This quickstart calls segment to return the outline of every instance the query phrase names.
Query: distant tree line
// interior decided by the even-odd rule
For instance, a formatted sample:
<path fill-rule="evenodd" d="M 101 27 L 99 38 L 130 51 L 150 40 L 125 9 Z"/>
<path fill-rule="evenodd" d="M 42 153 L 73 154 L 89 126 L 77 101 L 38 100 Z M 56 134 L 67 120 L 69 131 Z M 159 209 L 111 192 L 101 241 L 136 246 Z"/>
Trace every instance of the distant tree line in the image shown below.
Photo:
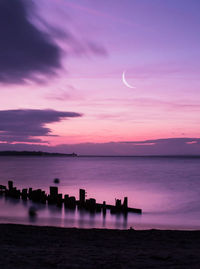
<path fill-rule="evenodd" d="M 68 154 L 62 153 L 53 153 L 38 151 L 0 151 L 0 156 L 50 156 L 54 157 L 58 156 L 58 157 L 62 156 L 71 157 L 75 157 L 78 155 L 75 153 Z"/>

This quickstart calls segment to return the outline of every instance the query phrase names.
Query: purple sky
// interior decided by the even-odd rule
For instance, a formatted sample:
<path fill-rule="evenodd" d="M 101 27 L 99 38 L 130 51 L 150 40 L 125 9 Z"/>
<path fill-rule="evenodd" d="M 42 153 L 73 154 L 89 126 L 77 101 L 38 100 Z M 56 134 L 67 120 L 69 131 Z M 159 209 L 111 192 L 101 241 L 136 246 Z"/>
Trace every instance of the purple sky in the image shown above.
<path fill-rule="evenodd" d="M 200 15 L 199 17 L 200 1 L 196 0 L 108 0 L 43 0 L 37 1 L 9 0 L 0 0 L 0 100 L 1 104 L 0 115 L 0 149 L 42 149 L 49 151 L 69 152 L 74 151 L 80 154 L 131 155 L 156 154 L 200 154 L 199 142 L 200 82 L 199 72 L 200 68 Z M 125 70 L 127 83 L 136 88 L 129 88 L 122 82 L 122 74 Z"/>

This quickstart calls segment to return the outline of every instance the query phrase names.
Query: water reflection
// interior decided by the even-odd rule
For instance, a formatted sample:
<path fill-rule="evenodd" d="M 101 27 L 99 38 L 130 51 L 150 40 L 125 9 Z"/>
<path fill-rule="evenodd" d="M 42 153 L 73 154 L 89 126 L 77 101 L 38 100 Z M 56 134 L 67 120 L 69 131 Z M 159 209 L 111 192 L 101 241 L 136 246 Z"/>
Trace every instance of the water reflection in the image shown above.
<path fill-rule="evenodd" d="M 5 199 L 5 203 L 12 204 L 12 205 L 16 205 L 22 203 L 22 200 L 18 199 L 10 198 L 12 197 L 5 197 L 7 196 L 3 197 Z"/>
<path fill-rule="evenodd" d="M 109 209 L 106 215 L 102 212 L 96 213 L 82 209 L 78 210 L 77 208 L 73 209 L 67 208 L 63 204 L 60 208 L 55 205 L 47 205 L 31 202 L 33 201 L 25 201 L 11 198 L 7 198 L 0 196 L 0 201 L 1 213 L 0 222 L 11 223 L 16 223 L 40 225 L 66 227 L 89 228 L 101 228 L 124 229 L 128 229 L 131 227 L 138 229 L 153 228 L 168 229 L 172 228 L 173 229 L 177 228 L 182 229 L 199 229 L 199 222 L 192 226 L 187 223 L 191 222 L 195 223 L 194 219 L 188 217 L 184 223 L 180 224 L 180 220 L 184 217 L 181 213 L 177 214 L 169 214 L 169 212 L 161 214 L 154 214 L 148 213 L 141 215 L 126 213 L 128 214 L 111 214 Z M 30 216 L 29 210 L 33 205 L 37 212 L 36 216 Z M 175 226 L 166 221 L 173 219 Z"/>
<path fill-rule="evenodd" d="M 199 208 L 200 200 L 199 182 L 200 172 L 199 167 L 200 163 L 200 159 L 178 159 L 159 158 L 155 159 L 141 158 L 75 158 L 71 159 L 59 158 L 27 158 L 0 158 L 0 174 L 1 180 L 0 184 L 6 185 L 8 179 L 13 178 L 17 186 L 21 189 L 30 186 L 34 189 L 39 188 L 48 192 L 48 187 L 52 182 L 53 178 L 60 178 L 59 192 L 63 193 L 69 193 L 77 198 L 77 187 L 87 189 L 89 196 L 94 196 L 98 204 L 105 200 L 110 204 L 114 203 L 116 197 L 123 199 L 124 196 L 128 196 L 130 206 L 142 208 L 143 212 L 142 216 L 131 214 L 124 216 L 111 215 L 109 209 L 106 214 L 100 213 L 92 217 L 89 212 L 73 210 L 62 207 L 61 208 L 44 206 L 40 204 L 38 207 L 38 213 L 35 224 L 40 225 L 52 225 L 66 227 L 79 227 L 88 228 L 93 226 L 96 228 L 122 228 L 133 226 L 133 228 L 170 228 L 168 227 L 194 229 L 200 228 L 200 212 Z M 28 207 L 33 204 L 29 201 L 25 202 L 17 200 L 3 199 L 0 194 L 0 222 L 29 223 Z"/>
<path fill-rule="evenodd" d="M 37 221 L 37 211 L 34 207 L 30 207 L 29 210 L 28 214 L 29 212 L 29 222 L 32 223 L 36 223 Z"/>
<path fill-rule="evenodd" d="M 12 198 L 4 197 L 0 196 L 1 215 L 6 219 L 7 218 L 9 222 L 14 223 L 18 223 L 20 218 L 20 223 L 32 223 L 38 225 L 50 225 L 64 227 L 92 228 L 108 228 L 127 229 L 128 225 L 127 222 L 128 214 L 111 214 L 108 209 L 106 215 L 102 212 L 96 212 L 88 211 L 85 209 L 67 208 L 63 205 L 59 207 L 55 205 L 47 205 L 31 202 L 33 201 L 25 201 Z M 35 214 L 29 213 L 34 210 Z"/>

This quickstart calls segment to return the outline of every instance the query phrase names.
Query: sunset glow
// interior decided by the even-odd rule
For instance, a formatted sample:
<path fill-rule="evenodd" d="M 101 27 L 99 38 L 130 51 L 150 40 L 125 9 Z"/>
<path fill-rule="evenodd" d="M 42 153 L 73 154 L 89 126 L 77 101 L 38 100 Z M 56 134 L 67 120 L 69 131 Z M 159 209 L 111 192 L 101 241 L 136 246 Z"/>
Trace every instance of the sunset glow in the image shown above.
<path fill-rule="evenodd" d="M 67 151 L 69 146 L 69 150 L 75 150 L 81 154 L 92 154 L 87 147 L 88 142 L 94 145 L 93 152 L 97 154 L 104 154 L 96 148 L 96 144 L 106 145 L 115 141 L 115 149 L 106 148 L 104 153 L 128 155 L 140 154 L 137 148 L 141 147 L 141 154 L 149 154 L 143 150 L 144 145 L 130 146 L 122 142 L 128 141 L 137 142 L 149 140 L 168 139 L 172 154 L 198 154 L 200 148 L 199 143 L 200 81 L 199 77 L 200 61 L 200 52 L 199 48 L 200 32 L 199 1 L 172 0 L 166 1 L 157 0 L 153 1 L 127 0 L 98 1 L 88 0 L 34 0 L 31 4 L 15 0 L 6 11 L 6 1 L 2 1 L 0 5 L 0 23 L 2 27 L 10 18 L 12 27 L 4 30 L 2 34 L 2 42 L 0 48 L 4 53 L 3 60 L 0 64 L 0 98 L 1 102 L 0 121 L 0 148 L 4 150 L 13 148 L 28 149 L 41 149 L 41 145 L 51 150 Z M 31 130 L 32 120 L 37 121 L 34 116 L 23 125 L 24 132 L 20 131 L 20 123 L 29 110 L 38 110 L 42 112 L 49 110 L 66 113 L 73 112 L 76 116 L 57 116 L 47 120 L 45 115 L 44 120 L 34 125 L 39 130 Z M 174 151 L 170 139 L 179 139 L 183 147 Z M 18 127 L 12 128 L 6 123 L 6 117 L 11 117 Z M 15 113 L 10 115 L 11 111 L 24 110 L 23 118 L 15 118 Z M 126 82 L 136 88 L 129 88 L 122 82 L 122 74 L 126 70 Z M 165 154 L 164 145 L 155 154 Z M 15 17 L 9 17 L 15 7 Z M 20 16 L 21 22 L 15 23 Z M 156 143 L 146 146 L 154 147 Z M 49 128 L 47 133 L 43 128 Z"/>

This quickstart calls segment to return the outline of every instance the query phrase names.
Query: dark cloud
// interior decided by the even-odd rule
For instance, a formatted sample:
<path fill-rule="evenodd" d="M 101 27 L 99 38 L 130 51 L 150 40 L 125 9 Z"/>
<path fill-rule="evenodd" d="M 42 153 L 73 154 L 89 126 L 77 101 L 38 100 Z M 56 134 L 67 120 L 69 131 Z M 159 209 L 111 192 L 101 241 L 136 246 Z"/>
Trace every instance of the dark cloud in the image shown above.
<path fill-rule="evenodd" d="M 94 42 L 81 41 L 70 32 L 67 26 L 63 29 L 59 29 L 56 27 L 51 25 L 38 16 L 32 0 L 0 0 L 0 82 L 12 84 L 17 83 L 24 83 L 28 80 L 42 82 L 46 80 L 48 75 L 56 75 L 57 70 L 61 68 L 61 59 L 64 53 L 64 49 L 66 55 L 71 54 L 86 55 L 90 54 L 101 55 L 107 54 L 104 48 Z M 61 49 L 57 41 L 64 40 L 66 47 Z"/>
<path fill-rule="evenodd" d="M 53 74 L 56 69 L 60 67 L 60 60 L 61 52 L 59 48 L 48 35 L 38 29 L 28 20 L 27 7 L 33 8 L 31 0 L 27 1 L 19 0 L 0 0 L 0 72 L 0 82 L 7 83 L 20 83 L 24 82 L 24 79 L 33 79 L 36 73 L 43 74 Z"/>
<path fill-rule="evenodd" d="M 0 141 L 11 142 L 19 142 L 42 143 L 47 142 L 42 140 L 38 137 L 45 136 L 51 136 L 51 129 L 44 126 L 47 124 L 60 121 L 63 119 L 83 116 L 81 114 L 73 112 L 66 112 L 51 110 L 22 109 L 18 110 L 6 110 L 0 111 Z"/>

